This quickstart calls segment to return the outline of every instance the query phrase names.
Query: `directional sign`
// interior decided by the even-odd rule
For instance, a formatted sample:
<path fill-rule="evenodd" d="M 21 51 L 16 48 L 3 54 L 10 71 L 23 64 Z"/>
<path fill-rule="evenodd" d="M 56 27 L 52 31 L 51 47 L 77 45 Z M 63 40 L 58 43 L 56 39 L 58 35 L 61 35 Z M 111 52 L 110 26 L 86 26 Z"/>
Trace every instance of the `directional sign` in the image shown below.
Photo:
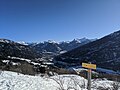
<path fill-rule="evenodd" d="M 96 65 L 95 64 L 83 63 L 82 62 L 82 67 L 92 69 L 96 69 Z"/>

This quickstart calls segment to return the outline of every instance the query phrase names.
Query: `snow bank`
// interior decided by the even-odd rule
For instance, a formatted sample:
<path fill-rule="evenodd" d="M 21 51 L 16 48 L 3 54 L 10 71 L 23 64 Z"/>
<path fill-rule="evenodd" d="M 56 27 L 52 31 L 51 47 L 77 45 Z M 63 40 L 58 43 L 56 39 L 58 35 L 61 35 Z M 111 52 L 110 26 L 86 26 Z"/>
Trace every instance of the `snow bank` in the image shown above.
<path fill-rule="evenodd" d="M 72 88 L 68 90 L 75 90 L 73 89 L 80 90 L 88 90 L 86 89 L 85 89 L 87 85 L 87 80 L 79 76 L 75 75 L 63 75 L 48 77 L 32 76 L 20 74 L 13 72 L 6 71 L 2 71 L 0 74 L 0 90 L 58 90 L 58 88 L 62 87 L 66 90 L 68 87 Z M 112 82 L 107 80 L 103 80 L 103 81 L 98 80 L 96 81 L 95 82 L 92 87 L 96 86 L 105 85 L 106 87 L 110 87 L 110 83 L 112 83 Z M 91 89 L 94 90 L 98 90 L 96 89 Z"/>

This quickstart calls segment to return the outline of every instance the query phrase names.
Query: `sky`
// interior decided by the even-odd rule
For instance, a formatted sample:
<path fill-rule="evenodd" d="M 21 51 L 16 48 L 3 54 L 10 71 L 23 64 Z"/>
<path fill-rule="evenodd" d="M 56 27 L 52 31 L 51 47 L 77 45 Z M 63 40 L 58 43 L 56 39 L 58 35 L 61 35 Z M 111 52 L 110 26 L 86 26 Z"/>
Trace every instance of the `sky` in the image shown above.
<path fill-rule="evenodd" d="M 49 40 L 62 41 L 66 41 L 71 40 L 77 38 L 84 38 L 82 37 L 91 38 L 100 38 L 115 31 L 120 30 L 120 0 L 0 0 L 0 38 L 3 38 L 12 40 L 17 41 L 36 42 Z"/>

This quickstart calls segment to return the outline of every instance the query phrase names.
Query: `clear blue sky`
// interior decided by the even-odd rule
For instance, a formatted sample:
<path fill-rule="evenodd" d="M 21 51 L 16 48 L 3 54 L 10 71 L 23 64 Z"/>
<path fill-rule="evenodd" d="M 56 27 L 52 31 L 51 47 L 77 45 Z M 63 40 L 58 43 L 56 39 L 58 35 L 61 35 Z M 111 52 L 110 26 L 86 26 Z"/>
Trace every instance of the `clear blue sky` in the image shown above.
<path fill-rule="evenodd" d="M 116 31 L 120 29 L 120 0 L 0 0 L 0 38 L 4 38 L 13 40 L 18 41 L 26 41 L 30 42 L 33 41 L 35 42 L 47 40 L 51 40 L 51 39 L 56 41 L 71 40 L 75 38 L 80 38 L 84 37 L 91 38 L 100 38 L 112 32 Z"/>

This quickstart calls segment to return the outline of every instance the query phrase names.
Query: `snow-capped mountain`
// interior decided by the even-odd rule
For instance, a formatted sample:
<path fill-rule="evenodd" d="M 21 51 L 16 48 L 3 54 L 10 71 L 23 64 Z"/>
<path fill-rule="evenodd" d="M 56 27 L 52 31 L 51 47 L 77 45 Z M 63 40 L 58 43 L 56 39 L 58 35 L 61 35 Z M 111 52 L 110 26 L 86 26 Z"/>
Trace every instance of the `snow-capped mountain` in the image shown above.
<path fill-rule="evenodd" d="M 6 39 L 0 39 L 0 43 L 14 43 L 16 42 Z"/>
<path fill-rule="evenodd" d="M 39 52 L 51 52 L 55 53 L 60 51 L 62 49 L 60 48 L 58 43 L 47 41 L 49 42 L 46 41 L 42 43 L 39 43 L 33 46 L 34 49 Z"/>
<path fill-rule="evenodd" d="M 16 42 L 23 45 L 27 45 L 31 44 L 23 41 L 18 41 L 20 42 Z"/>
<path fill-rule="evenodd" d="M 63 52 L 69 51 L 73 49 L 88 43 L 93 41 L 97 39 L 91 39 L 83 38 L 81 39 L 75 39 L 71 41 L 57 42 L 56 42 L 52 40 L 50 40 L 38 43 L 39 44 L 33 43 L 29 45 L 29 46 L 33 47 L 36 51 L 41 52 L 50 52 L 54 53 L 59 54 Z"/>
<path fill-rule="evenodd" d="M 117 71 L 120 71 L 120 31 L 116 31 L 118 32 L 115 32 L 102 38 L 97 40 L 81 46 L 77 48 L 67 52 L 68 53 L 65 53 L 55 58 L 56 61 L 61 61 L 66 63 L 70 65 L 81 65 L 82 62 L 91 62 L 97 64 L 97 67 L 105 68 L 110 69 Z"/>
<path fill-rule="evenodd" d="M 91 42 L 96 40 L 97 39 L 92 39 L 83 38 L 79 39 L 75 39 L 71 41 L 67 42 L 62 42 L 58 45 L 64 50 L 62 51 L 69 51 L 83 45 Z"/>

